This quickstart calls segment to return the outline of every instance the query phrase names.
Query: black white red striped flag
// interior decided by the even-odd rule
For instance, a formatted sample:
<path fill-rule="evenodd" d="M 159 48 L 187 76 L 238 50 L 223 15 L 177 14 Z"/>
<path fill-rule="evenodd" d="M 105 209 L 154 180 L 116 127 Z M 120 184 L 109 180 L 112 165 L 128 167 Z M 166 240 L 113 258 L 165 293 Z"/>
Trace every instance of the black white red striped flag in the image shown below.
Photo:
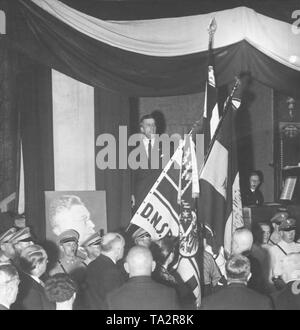
<path fill-rule="evenodd" d="M 244 225 L 243 220 L 238 167 L 237 158 L 237 150 L 235 128 L 235 118 L 237 110 L 240 104 L 240 100 L 236 99 L 232 99 L 228 105 L 228 108 L 222 118 L 211 145 L 204 165 L 200 177 L 200 184 L 199 207 L 198 213 L 200 221 L 210 232 L 215 241 L 219 251 L 223 251 L 223 247 L 229 255 L 231 251 L 231 242 L 232 234 L 235 229 Z"/>

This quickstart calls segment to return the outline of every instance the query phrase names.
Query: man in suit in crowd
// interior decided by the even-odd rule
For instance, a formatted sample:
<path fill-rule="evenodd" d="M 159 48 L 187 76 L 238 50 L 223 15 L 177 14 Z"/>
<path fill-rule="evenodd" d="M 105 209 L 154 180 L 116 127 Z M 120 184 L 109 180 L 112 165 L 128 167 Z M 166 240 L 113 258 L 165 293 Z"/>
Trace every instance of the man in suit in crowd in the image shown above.
<path fill-rule="evenodd" d="M 292 218 L 287 218 L 286 220 L 282 221 L 278 228 L 281 236 L 281 240 L 276 244 L 275 244 L 269 249 L 270 255 L 270 266 L 269 281 L 270 283 L 274 282 L 275 288 L 279 289 L 283 287 L 284 283 L 282 282 L 281 273 L 281 263 L 285 257 L 287 255 L 291 253 L 300 253 L 300 244 L 297 242 L 295 242 L 296 228 L 296 220 Z"/>
<path fill-rule="evenodd" d="M 10 307 L 15 310 L 51 310 L 55 309 L 55 305 L 47 300 L 44 290 L 44 282 L 42 281 L 42 277 L 46 272 L 48 261 L 48 257 L 46 251 L 39 245 L 34 244 L 27 247 L 23 250 L 20 256 L 19 263 L 19 269 L 20 283 L 18 295 L 15 303 Z"/>
<path fill-rule="evenodd" d="M 19 281 L 19 276 L 17 270 L 13 265 L 9 264 L 4 264 L 0 265 L 0 310 L 9 310 L 11 305 L 15 302 L 18 292 L 18 288 L 20 280 Z"/>
<path fill-rule="evenodd" d="M 241 254 L 237 255 L 232 255 L 226 263 L 226 270 L 228 285 L 210 296 L 204 298 L 201 309 L 206 310 L 268 310 L 272 309 L 271 300 L 266 296 L 260 294 L 246 287 L 251 276 L 249 259 Z"/>
<path fill-rule="evenodd" d="M 103 236 L 100 246 L 101 252 L 100 256 L 98 257 L 87 266 L 86 275 L 86 301 L 89 309 L 103 309 L 106 296 L 109 292 L 117 288 L 123 284 L 125 280 L 121 271 L 116 264 L 119 260 L 123 258 L 125 243 L 124 237 L 117 233 L 108 233 Z"/>
<path fill-rule="evenodd" d="M 248 287 L 252 289 L 261 293 L 266 293 L 267 289 L 267 278 L 264 277 L 264 273 L 261 265 L 258 259 L 254 256 L 252 251 L 253 241 L 253 236 L 252 232 L 248 229 L 244 227 L 239 228 L 234 232 L 232 240 L 233 240 L 232 247 L 232 254 L 241 254 L 249 259 L 250 263 L 250 270 L 252 275 L 248 283 Z"/>
<path fill-rule="evenodd" d="M 141 246 L 134 246 L 128 253 L 124 266 L 126 271 L 129 275 L 129 280 L 119 288 L 107 295 L 107 303 L 108 309 L 113 310 L 178 310 L 179 307 L 177 295 L 174 289 L 158 283 L 151 279 L 151 274 L 154 269 L 156 264 L 153 260 L 151 252 L 148 248 Z"/>
<path fill-rule="evenodd" d="M 286 256 L 285 256 L 282 262 L 281 267 L 282 272 L 281 276 L 286 285 L 281 291 L 273 293 L 272 296 L 273 303 L 276 310 L 300 310 L 300 253 L 292 253 Z"/>

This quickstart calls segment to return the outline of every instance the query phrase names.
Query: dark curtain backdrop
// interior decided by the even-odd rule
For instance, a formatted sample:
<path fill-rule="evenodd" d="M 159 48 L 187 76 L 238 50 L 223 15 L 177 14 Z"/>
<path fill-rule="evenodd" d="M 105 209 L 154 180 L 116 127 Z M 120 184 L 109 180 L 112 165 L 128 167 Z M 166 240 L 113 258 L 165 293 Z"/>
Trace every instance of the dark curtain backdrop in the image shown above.
<path fill-rule="evenodd" d="M 52 114 L 52 98 L 51 69 L 34 62 L 22 59 L 22 68 L 18 78 L 18 107 L 21 117 L 21 136 L 23 145 L 25 192 L 25 206 L 26 222 L 31 228 L 34 234 L 38 240 L 44 240 L 46 232 L 44 191 L 50 190 L 54 190 L 54 172 Z"/>
<path fill-rule="evenodd" d="M 6 47 L 6 36 L 0 36 L 0 201 L 1 201 L 17 190 L 17 167 L 18 131 L 18 118 L 16 108 L 16 99 L 14 92 L 16 85 L 16 59 L 13 52 Z M 10 211 L 15 211 L 16 203 L 12 203 L 8 206 Z"/>
<path fill-rule="evenodd" d="M 130 171 L 128 170 L 111 169 L 101 170 L 96 165 L 96 190 L 106 190 L 107 219 L 108 229 L 110 231 L 119 229 L 128 225 L 131 218 L 130 195 Z M 129 119 L 130 107 L 130 100 L 128 96 L 97 88 L 95 88 L 95 141 L 100 134 L 107 133 L 111 134 L 116 137 L 116 141 L 118 142 L 119 127 L 120 125 L 128 127 L 128 136 L 130 133 Z M 96 154 L 102 149 L 96 146 Z M 117 153 L 119 147 L 117 142 Z M 118 163 L 118 156 L 117 158 L 117 165 Z"/>

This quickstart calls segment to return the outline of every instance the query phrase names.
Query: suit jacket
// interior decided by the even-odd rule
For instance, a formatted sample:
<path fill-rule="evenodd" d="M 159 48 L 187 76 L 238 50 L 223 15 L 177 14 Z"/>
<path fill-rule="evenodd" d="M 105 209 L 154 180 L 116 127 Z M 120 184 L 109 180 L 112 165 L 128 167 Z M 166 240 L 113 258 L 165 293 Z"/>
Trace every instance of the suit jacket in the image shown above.
<path fill-rule="evenodd" d="M 285 288 L 278 292 L 273 293 L 271 296 L 274 306 L 275 310 L 300 310 L 300 281 L 292 281 L 287 284 Z"/>
<path fill-rule="evenodd" d="M 107 307 L 111 310 L 176 310 L 180 309 L 178 302 L 177 294 L 174 289 L 156 282 L 149 276 L 140 276 L 131 278 L 119 288 L 107 295 Z"/>
<path fill-rule="evenodd" d="M 11 309 L 20 310 L 18 309 L 25 310 L 55 310 L 56 308 L 55 304 L 49 301 L 45 295 L 44 288 L 41 284 L 36 281 L 29 275 L 23 272 L 19 272 L 20 280 L 19 289 L 16 301 L 12 306 Z"/>
<path fill-rule="evenodd" d="M 86 299 L 87 308 L 92 309 L 104 309 L 105 305 L 104 305 L 106 296 L 108 293 L 117 288 L 123 284 L 125 280 L 121 271 L 117 265 L 109 258 L 101 254 L 99 257 L 98 257 L 87 266 L 86 273 Z"/>
<path fill-rule="evenodd" d="M 152 168 L 148 169 L 143 169 L 139 168 L 131 171 L 131 192 L 135 197 L 135 212 L 138 207 L 144 199 L 160 174 L 162 169 L 162 145 L 155 140 L 152 149 L 152 158 L 155 150 L 159 158 L 157 164 L 155 164 L 157 168 L 153 169 Z M 142 147 L 142 150 L 146 151 L 144 147 L 143 141 L 139 141 Z M 148 157 L 146 153 L 147 161 Z"/>
<path fill-rule="evenodd" d="M 272 310 L 272 305 L 271 300 L 266 296 L 260 294 L 248 288 L 243 284 L 236 283 L 234 284 L 230 284 L 224 288 L 220 289 L 215 293 L 205 298 L 202 303 L 201 309 L 206 310 Z"/>
<path fill-rule="evenodd" d="M 243 197 L 243 205 L 249 206 L 252 205 L 262 205 L 264 201 L 264 199 L 263 195 L 259 189 L 256 189 L 253 193 L 249 188 L 244 192 Z"/>
<path fill-rule="evenodd" d="M 0 310 L 8 310 L 10 309 L 4 306 L 5 305 L 0 304 Z"/>

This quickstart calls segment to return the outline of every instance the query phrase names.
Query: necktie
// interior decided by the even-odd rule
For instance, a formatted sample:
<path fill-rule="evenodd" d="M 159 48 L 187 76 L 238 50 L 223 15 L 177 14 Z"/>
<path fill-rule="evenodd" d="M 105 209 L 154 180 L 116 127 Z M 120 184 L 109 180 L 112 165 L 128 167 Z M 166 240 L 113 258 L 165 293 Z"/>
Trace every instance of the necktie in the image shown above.
<path fill-rule="evenodd" d="M 151 167 L 151 154 L 152 148 L 151 143 L 151 139 L 149 139 L 148 142 L 148 169 L 152 168 Z"/>

